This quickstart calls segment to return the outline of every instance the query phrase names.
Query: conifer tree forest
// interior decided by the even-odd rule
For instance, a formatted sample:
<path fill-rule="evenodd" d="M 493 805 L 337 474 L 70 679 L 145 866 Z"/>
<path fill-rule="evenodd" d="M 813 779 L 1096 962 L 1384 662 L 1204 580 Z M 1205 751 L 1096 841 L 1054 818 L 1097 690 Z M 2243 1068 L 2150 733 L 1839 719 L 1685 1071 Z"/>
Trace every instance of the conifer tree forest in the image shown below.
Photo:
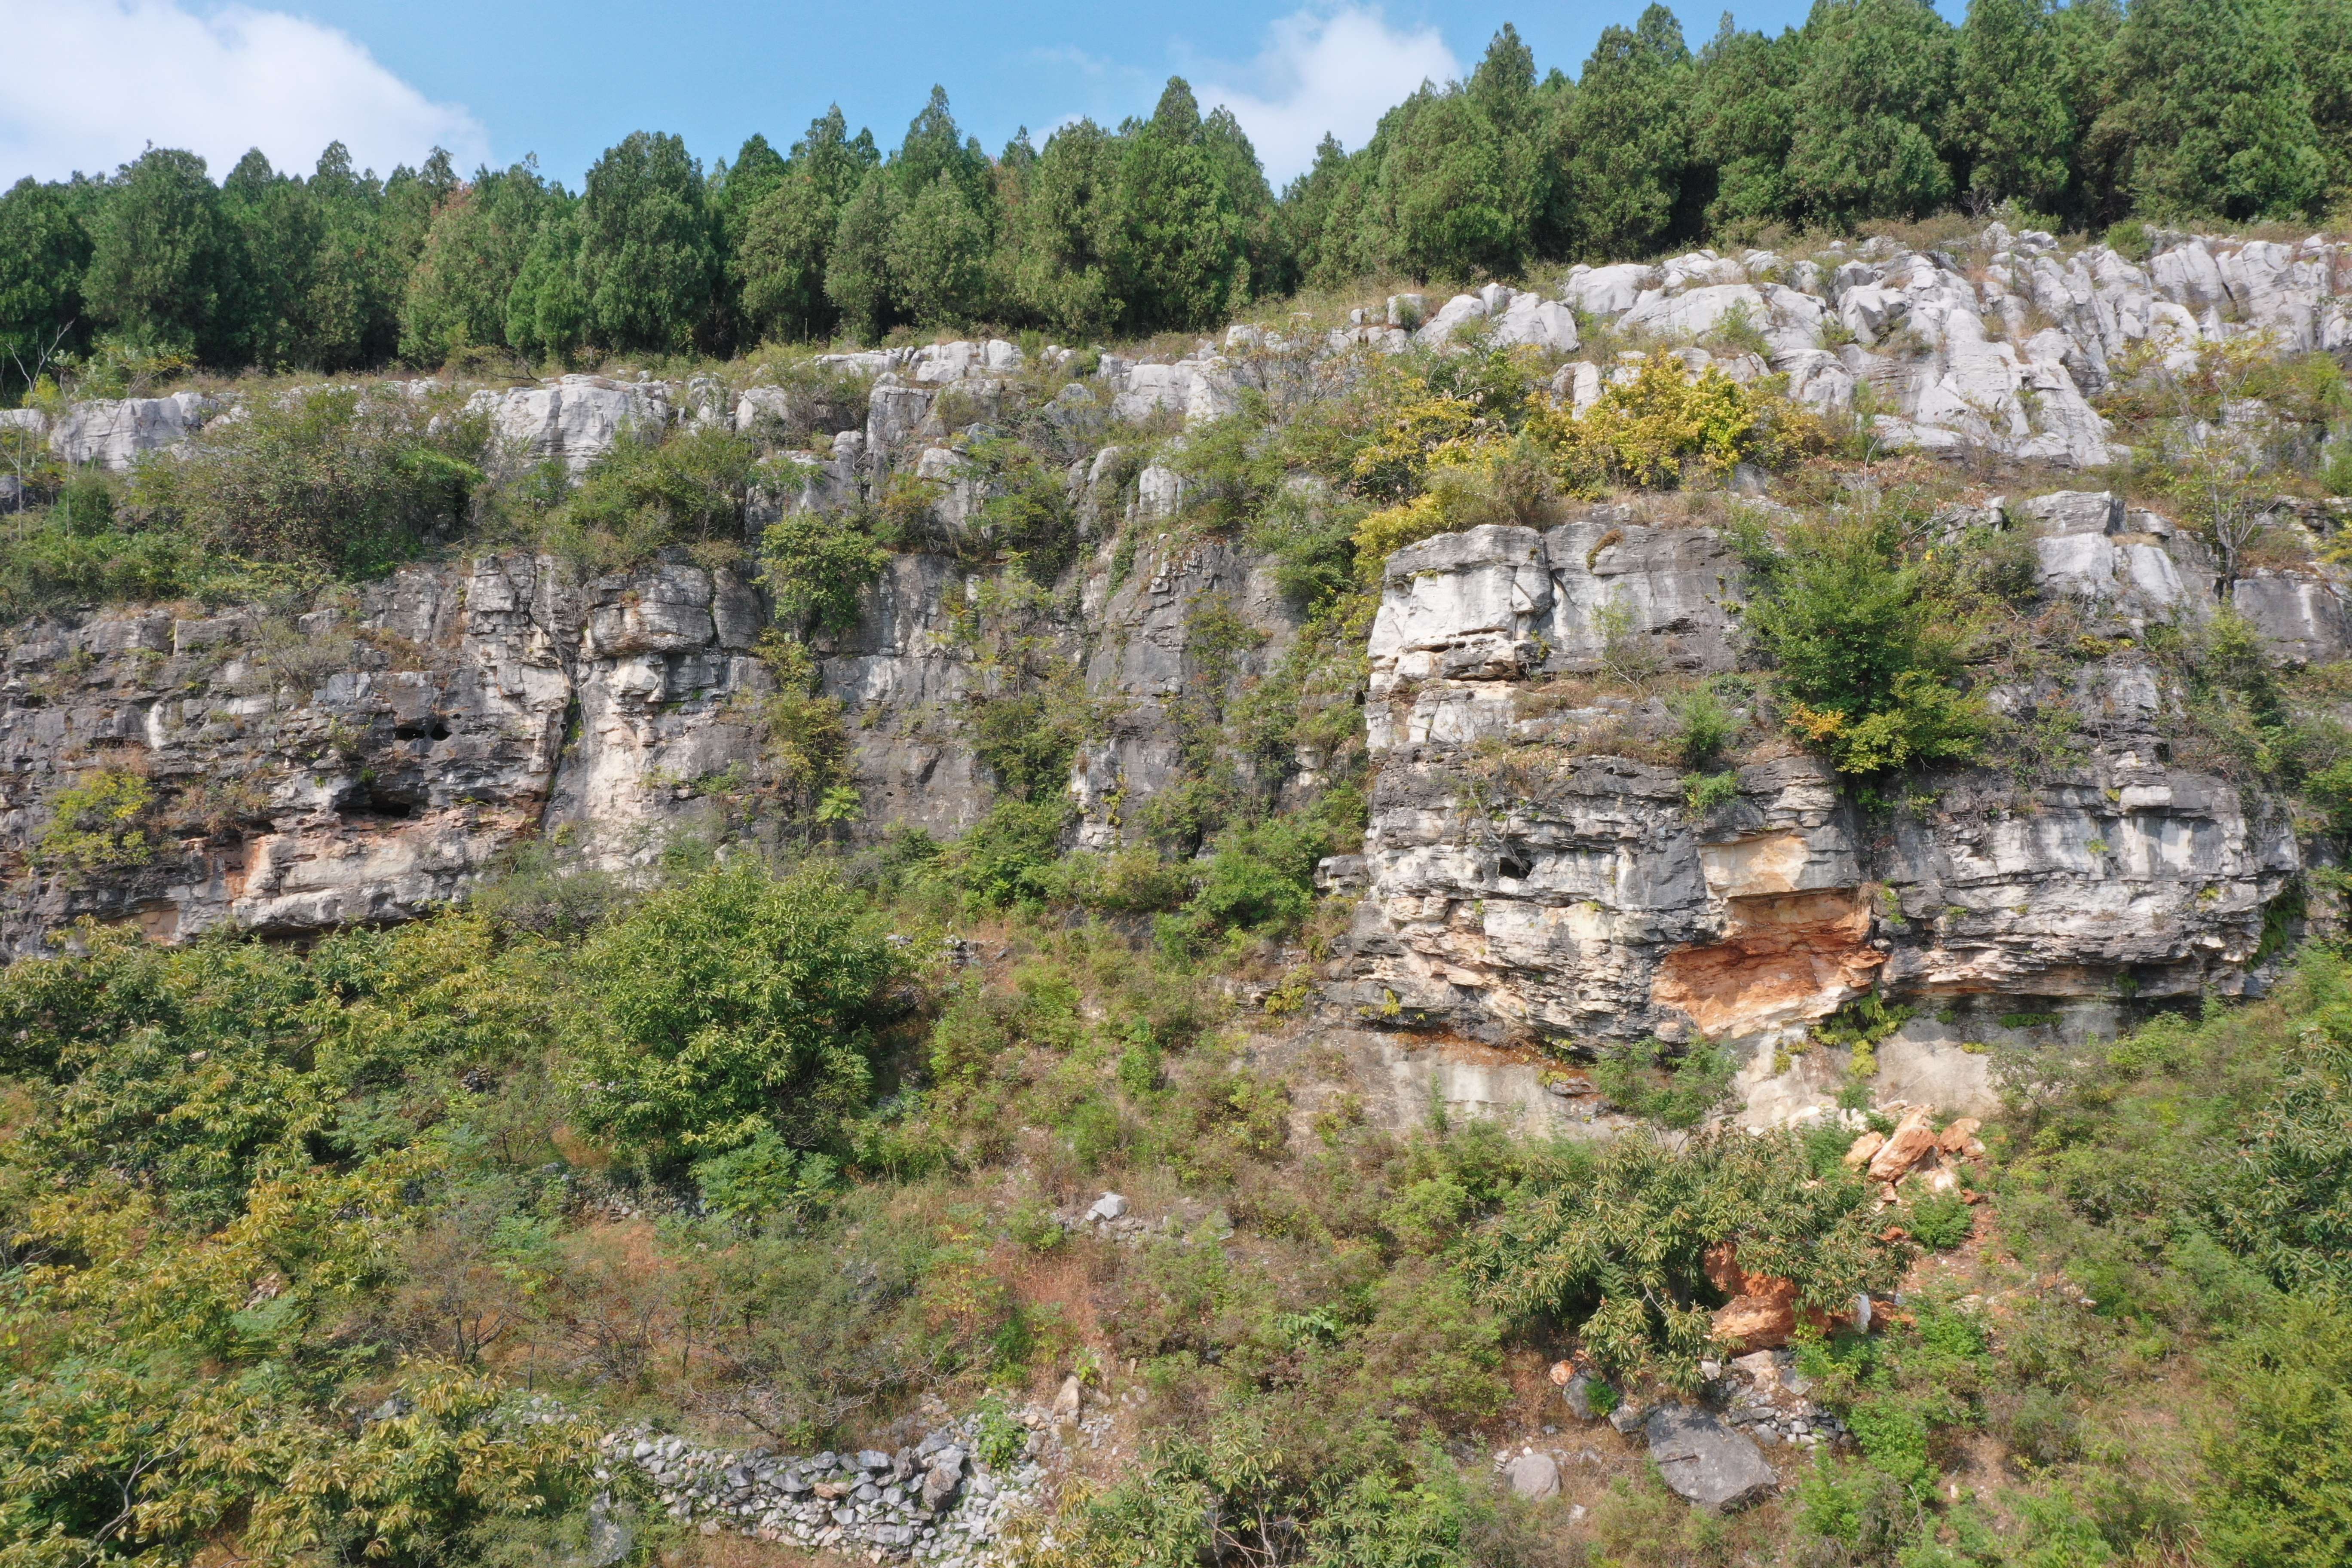
<path fill-rule="evenodd" d="M 0 355 L 114 342 L 213 365 L 336 371 L 400 363 L 429 369 L 468 351 L 509 349 L 534 361 L 581 351 L 731 353 L 767 341 L 825 340 L 983 322 L 1075 338 L 1212 328 L 1249 302 L 1374 274 L 1456 281 L 1514 275 L 1537 263 L 1617 260 L 1759 236 L 2009 205 L 2053 227 L 2099 230 L 2126 218 L 2309 221 L 2352 201 L 2352 16 L 2341 0 L 2148 0 L 2137 5 L 1977 0 L 1957 28 L 1919 0 L 1822 0 L 1801 27 L 1773 37 L 1723 25 L 1695 47 L 1672 12 L 1652 5 L 1632 29 L 1612 26 L 1574 73 L 1538 63 L 1507 26 L 1465 81 L 1424 84 L 1352 153 L 1327 139 L 1311 170 L 1275 193 L 1239 124 L 1172 79 L 1150 116 L 1108 128 L 1083 120 L 1035 142 L 1024 131 L 993 156 L 960 129 L 938 88 L 894 147 L 828 110 L 787 143 L 755 133 L 730 156 L 642 132 L 606 150 L 574 193 L 523 163 L 465 174 L 442 153 L 380 178 L 331 146 L 311 172 L 276 171 L 257 153 L 217 173 L 186 153 L 157 149 L 111 174 L 18 183 L 0 200 Z"/>

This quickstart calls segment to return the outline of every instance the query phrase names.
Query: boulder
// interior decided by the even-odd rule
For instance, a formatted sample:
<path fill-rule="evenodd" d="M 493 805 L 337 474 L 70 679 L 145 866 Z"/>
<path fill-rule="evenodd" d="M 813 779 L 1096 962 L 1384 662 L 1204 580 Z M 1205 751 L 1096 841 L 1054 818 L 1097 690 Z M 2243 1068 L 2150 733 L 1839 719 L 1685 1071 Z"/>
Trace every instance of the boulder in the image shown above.
<path fill-rule="evenodd" d="M 1051 1409 L 1052 1416 L 1056 1423 L 1076 1421 L 1081 1414 L 1083 1399 L 1081 1380 L 1076 1373 L 1066 1377 L 1053 1403 Z"/>
<path fill-rule="evenodd" d="M 1517 1457 L 1506 1467 L 1506 1475 L 1515 1493 L 1529 1500 L 1539 1500 L 1558 1495 L 1560 1480 L 1558 1464 L 1549 1455 L 1529 1452 Z"/>
<path fill-rule="evenodd" d="M 1794 1333 L 1798 1320 L 1796 1304 L 1798 1289 L 1792 1280 L 1769 1276 L 1749 1277 L 1748 1287 L 1713 1314 L 1713 1331 L 1716 1338 L 1745 1352 L 1767 1351 L 1786 1346 Z"/>
<path fill-rule="evenodd" d="M 1572 310 L 1556 301 L 1548 301 L 1530 292 L 1519 292 L 1511 299 L 1507 308 L 1498 313 L 1490 342 L 1497 345 L 1529 345 L 1558 352 L 1574 352 L 1580 344 Z"/>
<path fill-rule="evenodd" d="M 1607 1394 L 1607 1385 L 1599 1379 L 1586 1373 L 1580 1373 L 1571 1376 L 1562 1386 L 1563 1400 L 1572 1415 L 1581 1421 L 1591 1422 L 1601 1418 L 1601 1404 L 1611 1401 L 1611 1408 L 1614 1409 L 1613 1394 Z M 1595 1399 L 1597 1394 L 1604 1395 L 1604 1399 Z"/>
<path fill-rule="evenodd" d="M 1625 263 L 1595 268 L 1580 265 L 1572 268 L 1563 289 L 1564 297 L 1574 306 L 1592 315 L 1616 317 L 1633 309 L 1645 292 L 1657 288 L 1657 270 L 1641 263 Z"/>
<path fill-rule="evenodd" d="M 1982 1125 L 1979 1119 L 1973 1117 L 1960 1117 L 1947 1126 L 1937 1137 L 1937 1147 L 1945 1153 L 1961 1156 L 1980 1154 L 1984 1147 L 1976 1136 Z"/>
<path fill-rule="evenodd" d="M 1487 304 L 1475 295 L 1462 294 L 1454 297 L 1414 333 L 1414 341 L 1423 347 L 1436 347 L 1446 344 L 1464 323 L 1486 317 Z"/>
<path fill-rule="evenodd" d="M 1872 1130 L 1858 1135 L 1843 1159 L 1843 1164 L 1855 1169 L 1864 1169 L 1886 1142 L 1886 1135 Z"/>
<path fill-rule="evenodd" d="M 961 1484 L 965 1456 L 960 1447 L 950 1446 L 939 1451 L 931 1457 L 921 1488 L 922 1503 L 927 1511 L 938 1512 L 953 1495 Z"/>
<path fill-rule="evenodd" d="M 509 463 L 525 467 L 560 458 L 575 477 L 631 432 L 658 431 L 672 421 L 671 386 L 659 382 L 626 383 L 591 374 L 568 374 L 534 387 L 475 392 L 467 405 L 468 412 L 488 416 L 492 454 Z"/>
<path fill-rule="evenodd" d="M 1129 1207 L 1128 1201 L 1120 1194 L 1108 1192 L 1103 1194 L 1088 1210 L 1087 1217 L 1089 1221 L 1103 1222 L 1115 1221 L 1124 1216 Z"/>
<path fill-rule="evenodd" d="M 1716 1512 L 1730 1512 L 1765 1499 L 1777 1489 L 1777 1477 L 1755 1443 L 1706 1411 L 1676 1404 L 1664 1404 L 1651 1411 L 1643 1424 L 1653 1460 L 1671 1489 L 1694 1504 Z"/>
<path fill-rule="evenodd" d="M 1923 1108 L 1908 1111 L 1884 1144 L 1872 1157 L 1866 1171 L 1871 1180 L 1894 1183 L 1937 1149 L 1937 1137 L 1929 1110 Z"/>

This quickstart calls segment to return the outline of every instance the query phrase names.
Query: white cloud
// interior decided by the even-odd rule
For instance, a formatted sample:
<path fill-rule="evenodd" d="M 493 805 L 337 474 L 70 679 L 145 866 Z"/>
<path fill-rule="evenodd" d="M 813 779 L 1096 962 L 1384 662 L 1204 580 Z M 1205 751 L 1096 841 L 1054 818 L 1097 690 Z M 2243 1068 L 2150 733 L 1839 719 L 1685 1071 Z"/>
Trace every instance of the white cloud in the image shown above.
<path fill-rule="evenodd" d="M 6 0 L 0 4 L 14 65 L 0 76 L 0 187 L 25 174 L 55 179 L 76 170 L 100 174 L 138 156 L 146 143 L 194 150 L 220 179 L 249 148 L 258 146 L 278 169 L 308 174 L 328 142 L 341 140 L 356 165 L 386 174 L 399 163 L 417 163 L 436 144 L 448 148 L 463 169 L 488 153 L 483 124 L 461 106 L 433 102 L 385 68 L 347 33 L 287 14 L 235 5 L 200 16 L 174 0 Z"/>
<path fill-rule="evenodd" d="M 1349 5 L 1328 12 L 1301 11 L 1270 24 L 1265 48 L 1233 85 L 1209 80 L 1196 95 L 1205 106 L 1228 106 L 1249 135 L 1276 187 L 1311 166 L 1317 146 L 1328 132 L 1351 149 L 1368 141 L 1381 115 L 1427 80 L 1444 81 L 1461 76 L 1462 68 L 1433 26 L 1407 32 L 1390 26 L 1378 9 Z"/>

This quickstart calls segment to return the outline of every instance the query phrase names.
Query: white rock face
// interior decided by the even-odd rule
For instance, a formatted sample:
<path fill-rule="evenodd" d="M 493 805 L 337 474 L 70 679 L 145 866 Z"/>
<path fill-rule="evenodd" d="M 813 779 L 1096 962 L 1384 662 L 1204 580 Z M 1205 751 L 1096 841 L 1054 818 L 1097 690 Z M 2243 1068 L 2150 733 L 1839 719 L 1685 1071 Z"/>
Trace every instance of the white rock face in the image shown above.
<path fill-rule="evenodd" d="M 1014 374 L 1022 369 L 1025 360 L 1019 347 L 1004 340 L 989 340 L 984 342 L 961 341 L 927 345 L 914 351 L 908 364 L 913 380 L 923 383 L 954 382 L 974 377 L 997 377 Z"/>
<path fill-rule="evenodd" d="M 88 402 L 73 405 L 48 431 L 51 447 L 66 463 L 89 464 L 117 470 L 128 468 L 140 455 L 176 446 L 197 433 L 219 405 L 201 393 L 181 392 L 165 397 Z"/>
<path fill-rule="evenodd" d="M 1113 416 L 1129 422 L 1140 422 L 1161 411 L 1180 414 L 1188 425 L 1219 417 L 1238 409 L 1239 402 L 1231 368 L 1223 355 L 1213 355 L 1168 363 L 1131 363 L 1106 354 L 1097 374 L 1111 387 Z"/>
<path fill-rule="evenodd" d="M 1572 310 L 1560 302 L 1546 300 L 1530 292 L 1515 293 L 1505 310 L 1496 314 L 1491 342 L 1502 345 L 1526 344 L 1559 353 L 1575 352 L 1580 345 Z"/>
<path fill-rule="evenodd" d="M 626 383 L 592 375 L 572 374 L 534 387 L 475 393 L 467 404 L 467 412 L 488 414 L 491 426 L 491 449 L 496 461 L 521 466 L 558 458 L 575 477 L 632 432 L 656 432 L 669 424 L 675 415 L 671 384 L 655 382 Z"/>
<path fill-rule="evenodd" d="M 1450 342 L 1459 329 L 1468 322 L 1484 319 L 1488 315 L 1488 303 L 1475 295 L 1461 294 L 1452 298 L 1413 334 L 1414 342 L 1422 347 L 1441 346 Z"/>

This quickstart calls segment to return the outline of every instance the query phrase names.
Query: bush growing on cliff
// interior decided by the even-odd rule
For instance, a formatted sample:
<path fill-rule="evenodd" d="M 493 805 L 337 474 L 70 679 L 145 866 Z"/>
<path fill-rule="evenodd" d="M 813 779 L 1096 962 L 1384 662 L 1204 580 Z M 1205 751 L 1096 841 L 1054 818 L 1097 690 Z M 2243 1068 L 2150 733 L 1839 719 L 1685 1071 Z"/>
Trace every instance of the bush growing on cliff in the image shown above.
<path fill-rule="evenodd" d="M 144 864 L 154 853 L 148 819 L 154 804 L 153 791 L 145 778 L 116 769 L 100 769 L 58 794 L 53 805 L 53 816 L 35 841 L 35 859 L 50 867 L 80 871 L 128 868 Z"/>
<path fill-rule="evenodd" d="M 1700 1038 L 1676 1052 L 1655 1038 L 1603 1048 L 1595 1065 L 1592 1080 L 1610 1103 L 1625 1111 L 1677 1129 L 1695 1127 L 1723 1105 L 1738 1066 L 1729 1054 Z"/>
<path fill-rule="evenodd" d="M 740 563 L 746 544 L 744 510 L 758 456 L 753 443 L 726 428 L 708 427 L 656 438 L 622 439 L 592 465 L 576 490 L 559 500 L 536 530 L 543 545 L 593 571 L 620 570 L 646 564 L 664 547 L 683 545 L 707 566 Z"/>
<path fill-rule="evenodd" d="M 1774 686 L 1792 731 L 1824 752 L 1842 773 L 1864 777 L 1933 762 L 1968 762 L 1978 755 L 1991 721 L 1982 698 L 1958 685 L 1972 634 L 1971 606 L 1935 589 L 1936 580 L 1922 564 L 1906 559 L 1899 529 L 1891 518 L 1873 515 L 1796 525 L 1780 545 L 1751 526 L 1743 539 L 1757 590 L 1743 619 L 1748 635 L 1772 665 Z"/>
<path fill-rule="evenodd" d="M 885 570 L 889 555 L 852 520 L 824 517 L 809 510 L 794 510 L 766 529 L 761 544 L 764 580 L 782 618 L 836 634 L 856 629 L 861 610 L 861 594 Z"/>
<path fill-rule="evenodd" d="M 201 548 L 234 556 L 363 577 L 412 556 L 436 538 L 453 536 L 467 519 L 469 498 L 483 476 L 475 465 L 485 434 L 480 419 L 446 414 L 396 391 L 322 388 L 258 402 L 241 418 L 217 421 L 183 455 L 142 465 L 131 489 L 135 508 L 183 529 Z"/>

